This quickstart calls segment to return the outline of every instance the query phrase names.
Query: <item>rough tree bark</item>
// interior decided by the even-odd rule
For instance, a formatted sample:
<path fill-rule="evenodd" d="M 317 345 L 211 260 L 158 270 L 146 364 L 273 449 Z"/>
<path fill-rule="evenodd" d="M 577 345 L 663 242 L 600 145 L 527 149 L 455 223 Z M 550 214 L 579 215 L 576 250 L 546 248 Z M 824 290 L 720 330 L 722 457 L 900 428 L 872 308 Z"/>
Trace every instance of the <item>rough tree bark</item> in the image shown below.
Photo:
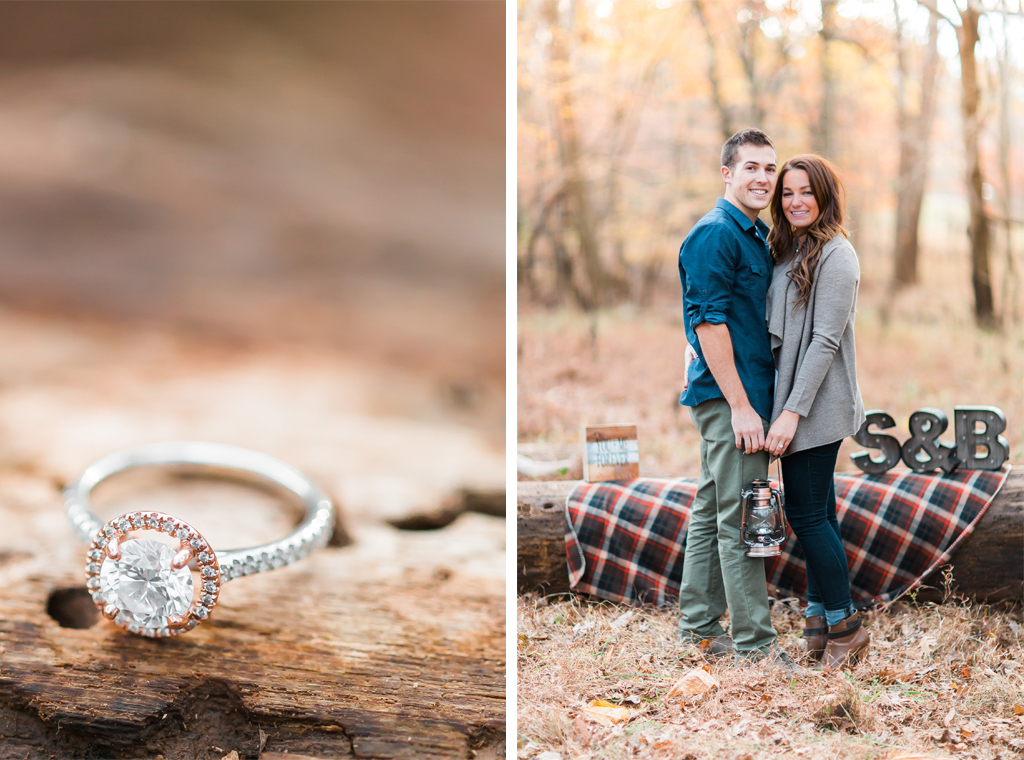
<path fill-rule="evenodd" d="M 967 596 L 990 602 L 1020 599 L 1024 590 L 1024 567 L 1021 563 L 1021 547 L 1024 543 L 1024 471 L 1014 470 L 972 534 L 951 558 L 955 590 Z M 518 482 L 517 487 L 517 586 L 520 593 L 531 591 L 548 594 L 569 592 L 565 550 L 565 501 L 577 481 L 545 481 L 541 482 Z M 918 600 L 937 599 L 937 592 L 926 589 L 917 595 Z"/>
<path fill-rule="evenodd" d="M 1003 204 L 1004 246 L 1006 266 L 1002 290 L 1001 322 L 1004 317 L 1009 323 L 1017 322 L 1020 317 L 1020 283 L 1013 248 L 1012 228 L 1013 220 L 1013 187 L 1010 176 L 1010 151 L 1011 131 L 1010 118 L 1011 108 L 1010 95 L 1012 87 L 1009 42 L 1009 33 L 1004 22 L 1003 27 L 1003 42 L 998 54 L 999 76 L 999 137 L 998 150 L 1000 173 L 1003 191 Z"/>
<path fill-rule="evenodd" d="M 909 69 L 897 2 L 893 2 L 897 21 L 898 95 L 897 99 L 900 152 L 896 193 L 897 201 L 895 252 L 891 289 L 895 291 L 917 282 L 918 237 L 920 217 L 929 158 L 929 141 L 936 100 L 936 84 L 939 68 L 939 58 L 937 48 L 937 14 L 931 13 L 926 56 L 920 80 L 920 97 L 918 110 L 913 115 L 907 102 L 906 85 Z"/>
<path fill-rule="evenodd" d="M 974 309 L 976 322 L 979 326 L 990 328 L 996 325 L 989 261 L 989 227 L 982 195 L 982 176 L 980 159 L 979 138 L 981 126 L 980 91 L 975 52 L 975 47 L 979 40 L 978 26 L 981 12 L 973 2 L 968 2 L 965 9 L 960 10 L 961 23 L 957 31 L 961 69 L 961 105 L 970 217 L 969 231 L 971 250 L 971 276 L 975 300 Z"/>
<path fill-rule="evenodd" d="M 710 26 L 703 0 L 694 0 L 693 7 L 704 31 L 708 46 L 709 62 L 708 78 L 711 88 L 712 100 L 715 106 L 719 119 L 719 128 L 724 140 L 728 140 L 735 131 L 730 112 L 722 97 L 719 82 L 715 37 Z"/>
<path fill-rule="evenodd" d="M 765 120 L 765 109 L 763 104 L 762 95 L 763 88 L 757 74 L 757 42 L 760 32 L 760 23 L 765 17 L 763 0 L 754 0 L 746 3 L 744 8 L 750 16 L 740 23 L 741 44 L 737 47 L 737 53 L 741 60 L 748 85 L 750 100 L 751 126 L 763 129 Z"/>
<path fill-rule="evenodd" d="M 571 222 L 576 232 L 579 256 L 588 281 L 588 293 L 574 290 L 582 308 L 591 309 L 600 305 L 604 295 L 606 277 L 600 259 L 594 218 L 591 209 L 587 183 L 583 170 L 579 133 L 576 120 L 569 52 L 569 28 L 560 22 L 559 0 L 547 0 L 544 7 L 544 16 L 551 32 L 550 56 L 549 67 L 552 91 L 553 116 L 565 180 L 567 206 L 571 209 Z M 571 22 L 574 6 L 570 2 L 567 16 Z"/>
<path fill-rule="evenodd" d="M 831 44 L 836 35 L 836 21 L 838 0 L 821 0 L 822 17 L 820 66 L 822 83 L 821 104 L 817 122 L 811 136 L 814 150 L 819 154 L 834 161 L 838 158 L 836 150 L 834 125 L 835 113 L 835 74 L 831 58 Z"/>

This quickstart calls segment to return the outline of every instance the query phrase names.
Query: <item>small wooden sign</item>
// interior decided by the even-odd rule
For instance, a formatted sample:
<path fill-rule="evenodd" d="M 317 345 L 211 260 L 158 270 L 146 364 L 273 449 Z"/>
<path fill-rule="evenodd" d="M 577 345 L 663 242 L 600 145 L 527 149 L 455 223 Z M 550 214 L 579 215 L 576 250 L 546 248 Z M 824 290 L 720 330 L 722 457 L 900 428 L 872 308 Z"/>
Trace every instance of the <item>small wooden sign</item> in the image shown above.
<path fill-rule="evenodd" d="M 639 476 L 639 461 L 636 425 L 621 424 L 584 427 L 585 450 L 583 459 L 584 465 L 584 479 L 589 482 L 628 480 Z"/>

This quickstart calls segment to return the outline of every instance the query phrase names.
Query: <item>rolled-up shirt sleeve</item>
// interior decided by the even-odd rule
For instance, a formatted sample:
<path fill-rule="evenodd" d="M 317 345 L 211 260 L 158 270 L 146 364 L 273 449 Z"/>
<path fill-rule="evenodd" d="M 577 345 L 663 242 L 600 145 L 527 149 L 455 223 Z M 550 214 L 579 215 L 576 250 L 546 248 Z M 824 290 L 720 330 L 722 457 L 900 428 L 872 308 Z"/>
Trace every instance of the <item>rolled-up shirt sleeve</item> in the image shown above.
<path fill-rule="evenodd" d="M 859 266 L 852 246 L 845 246 L 835 251 L 819 265 L 815 278 L 815 288 L 812 337 L 798 367 L 792 390 L 788 397 L 784 408 L 803 417 L 807 416 L 820 386 L 830 366 L 849 323 L 850 316 L 854 309 L 860 276 Z"/>
<path fill-rule="evenodd" d="M 710 224 L 694 230 L 686 240 L 680 252 L 679 263 L 681 279 L 684 284 L 683 298 L 687 323 L 691 329 L 704 322 L 712 324 L 723 324 L 727 319 L 735 277 L 738 252 L 729 243 L 728 236 L 721 234 L 716 225 Z"/>

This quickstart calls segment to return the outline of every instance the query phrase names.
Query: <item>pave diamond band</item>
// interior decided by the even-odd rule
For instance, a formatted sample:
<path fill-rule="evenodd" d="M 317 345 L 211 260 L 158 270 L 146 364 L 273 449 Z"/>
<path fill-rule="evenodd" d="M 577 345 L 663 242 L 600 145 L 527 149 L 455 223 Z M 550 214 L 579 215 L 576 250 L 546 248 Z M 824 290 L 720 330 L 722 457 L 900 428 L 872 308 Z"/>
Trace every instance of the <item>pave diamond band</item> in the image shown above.
<path fill-rule="evenodd" d="M 76 537 L 88 544 L 85 585 L 102 614 L 130 632 L 153 637 L 172 636 L 191 629 L 208 617 L 217 601 L 221 585 L 234 578 L 283 567 L 326 545 L 334 528 L 335 512 L 332 501 L 300 472 L 272 457 L 232 446 L 195 442 L 173 442 L 150 445 L 116 452 L 94 463 L 64 490 L 65 510 Z M 292 534 L 272 543 L 244 549 L 216 551 L 196 529 L 174 516 L 152 511 L 129 512 L 102 524 L 90 511 L 89 496 L 93 488 L 108 477 L 131 468 L 156 466 L 237 477 L 246 476 L 273 483 L 299 496 L 306 508 L 305 518 Z M 134 534 L 143 531 L 155 531 L 178 541 L 178 548 Z M 188 566 L 195 564 L 195 578 Z"/>

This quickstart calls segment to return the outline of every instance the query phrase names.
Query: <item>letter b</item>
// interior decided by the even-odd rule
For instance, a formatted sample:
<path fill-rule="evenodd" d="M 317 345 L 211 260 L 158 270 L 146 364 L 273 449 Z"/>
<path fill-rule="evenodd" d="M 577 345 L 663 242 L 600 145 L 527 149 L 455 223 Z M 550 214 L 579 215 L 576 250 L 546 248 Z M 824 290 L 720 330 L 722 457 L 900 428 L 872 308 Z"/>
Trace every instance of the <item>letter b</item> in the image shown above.
<path fill-rule="evenodd" d="M 1006 420 L 1001 410 L 994 407 L 965 407 L 954 407 L 954 427 L 957 445 L 957 455 L 967 469 L 992 470 L 1000 469 L 1008 457 L 1008 440 L 1000 434 L 1006 427 Z M 977 455 L 978 447 L 984 447 L 986 451 L 982 456 Z M 975 432 L 978 425 L 984 425 L 983 432 Z"/>

